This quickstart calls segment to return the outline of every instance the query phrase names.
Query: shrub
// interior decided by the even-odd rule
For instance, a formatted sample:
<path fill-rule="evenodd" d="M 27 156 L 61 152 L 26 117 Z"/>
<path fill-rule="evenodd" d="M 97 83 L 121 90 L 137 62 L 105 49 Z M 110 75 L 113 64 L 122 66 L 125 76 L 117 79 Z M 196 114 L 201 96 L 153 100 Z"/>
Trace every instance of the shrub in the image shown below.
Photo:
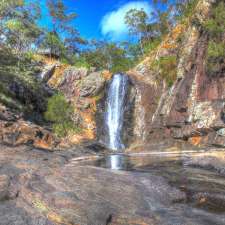
<path fill-rule="evenodd" d="M 69 132 L 78 130 L 77 129 L 77 128 L 71 118 L 71 117 L 73 113 L 73 109 L 71 105 L 67 102 L 63 94 L 57 94 L 48 99 L 48 101 L 47 111 L 45 113 L 45 118 L 49 121 L 53 122 L 53 130 L 57 136 L 62 137 L 64 137 L 69 134 Z"/>
<path fill-rule="evenodd" d="M 209 41 L 207 52 L 207 70 L 210 76 L 214 76 L 221 71 L 222 67 L 224 66 L 225 50 L 225 43 L 218 43 L 214 41 Z"/>
<path fill-rule="evenodd" d="M 176 79 L 177 77 L 177 57 L 173 55 L 169 55 L 169 56 L 160 57 L 160 59 L 156 61 L 154 66 L 155 66 L 159 69 L 161 78 L 165 79 L 167 83 L 168 86 L 171 87 Z"/>
<path fill-rule="evenodd" d="M 90 64 L 87 62 L 85 58 L 80 56 L 81 57 L 79 57 L 75 60 L 75 64 L 74 65 L 79 68 L 83 68 L 82 67 L 89 69 L 91 68 Z"/>
<path fill-rule="evenodd" d="M 225 3 L 221 1 L 221 2 L 213 7 L 210 18 L 203 24 L 203 26 L 205 30 L 212 39 L 221 39 L 223 36 L 225 28 Z"/>
<path fill-rule="evenodd" d="M 145 54 L 149 54 L 149 53 L 157 48 L 161 42 L 161 38 L 156 38 L 151 41 L 146 42 L 144 46 L 144 52 Z"/>

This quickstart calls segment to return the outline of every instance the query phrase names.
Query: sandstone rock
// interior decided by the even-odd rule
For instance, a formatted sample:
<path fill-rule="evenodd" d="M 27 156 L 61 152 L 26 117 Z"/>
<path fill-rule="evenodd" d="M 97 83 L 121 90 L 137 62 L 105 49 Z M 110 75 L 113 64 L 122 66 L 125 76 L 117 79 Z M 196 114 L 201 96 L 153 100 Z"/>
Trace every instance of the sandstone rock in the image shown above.
<path fill-rule="evenodd" d="M 88 75 L 88 76 L 84 78 L 79 86 L 79 93 L 81 97 L 92 97 L 98 95 L 103 89 L 105 84 L 105 80 L 102 75 L 101 72 L 95 72 Z"/>
<path fill-rule="evenodd" d="M 87 76 L 88 72 L 89 71 L 85 68 L 68 67 L 70 68 L 66 69 L 64 73 L 61 81 L 59 85 L 59 89 L 66 95 L 66 97 L 70 99 L 76 96 L 78 92 L 78 88 L 76 87 L 76 83 L 80 81 L 82 79 Z"/>
<path fill-rule="evenodd" d="M 49 132 L 43 132 L 39 131 L 39 133 L 40 133 L 42 137 L 39 136 L 39 138 L 35 138 L 34 141 L 33 146 L 40 149 L 46 149 L 50 151 L 54 151 L 54 149 L 58 143 L 57 139 Z"/>
<path fill-rule="evenodd" d="M 58 142 L 51 132 L 48 131 L 43 128 L 28 122 L 21 119 L 19 120 L 11 122 L 1 121 L 0 122 L 0 142 L 3 143 L 14 146 L 17 146 L 27 144 L 34 144 L 35 147 L 40 148 L 51 150 L 55 148 Z"/>

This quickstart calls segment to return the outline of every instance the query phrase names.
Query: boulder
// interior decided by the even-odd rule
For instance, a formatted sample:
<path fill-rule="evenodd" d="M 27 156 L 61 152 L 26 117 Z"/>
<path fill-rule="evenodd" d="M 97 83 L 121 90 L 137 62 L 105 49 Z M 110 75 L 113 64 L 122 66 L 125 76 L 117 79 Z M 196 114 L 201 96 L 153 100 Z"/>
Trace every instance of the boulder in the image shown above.
<path fill-rule="evenodd" d="M 77 95 L 76 90 L 77 92 L 76 83 L 77 82 L 87 76 L 88 72 L 88 69 L 84 68 L 83 68 L 70 67 L 66 69 L 63 74 L 62 79 L 60 83 L 58 88 L 65 94 L 68 99 L 72 98 Z"/>
<path fill-rule="evenodd" d="M 56 147 L 58 143 L 58 141 L 54 135 L 49 131 L 37 125 L 35 125 L 29 122 L 28 122 L 21 119 L 20 120 L 14 121 L 13 122 L 3 121 L 0 120 L 0 143 L 3 143 L 12 146 L 17 146 L 27 144 L 31 144 L 38 148 L 50 150 L 54 150 Z"/>
<path fill-rule="evenodd" d="M 94 72 L 88 75 L 88 76 L 84 78 L 79 86 L 79 93 L 81 97 L 92 97 L 98 95 L 103 89 L 105 85 L 105 80 L 101 73 L 102 72 Z"/>

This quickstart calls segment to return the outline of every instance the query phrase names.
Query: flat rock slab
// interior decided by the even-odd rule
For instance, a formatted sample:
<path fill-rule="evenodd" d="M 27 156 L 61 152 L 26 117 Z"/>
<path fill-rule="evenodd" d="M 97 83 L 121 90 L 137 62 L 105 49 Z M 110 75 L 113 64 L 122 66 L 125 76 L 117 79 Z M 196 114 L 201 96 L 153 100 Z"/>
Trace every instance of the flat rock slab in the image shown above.
<path fill-rule="evenodd" d="M 74 157 L 85 156 L 78 149 L 66 152 L 56 152 L 50 153 L 33 149 L 27 147 L 11 148 L 4 146 L 0 146 L 0 195 L 1 199 L 0 210 L 0 225 L 79 225 L 169 225 L 190 225 L 225 224 L 225 215 L 220 215 L 219 217 L 215 214 L 191 207 L 183 203 L 186 199 L 185 193 L 170 185 L 166 179 L 159 175 L 154 175 L 150 173 L 143 173 L 123 171 L 114 171 L 106 169 L 89 166 L 79 166 L 76 161 L 70 159 Z"/>
<path fill-rule="evenodd" d="M 126 172 L 114 172 L 104 169 L 92 167 L 75 167 L 69 164 L 44 179 L 35 175 L 22 189 L 21 196 L 30 204 L 35 198 L 48 208 L 54 208 L 58 215 L 62 215 L 71 223 L 99 225 L 103 225 L 112 220 L 113 221 L 114 217 L 125 215 L 140 218 L 145 218 L 145 220 L 157 222 L 154 211 L 162 207 L 169 207 L 173 201 L 177 201 L 186 198 L 184 194 L 176 189 L 169 186 L 166 181 L 162 178 L 151 175 L 134 174 Z"/>

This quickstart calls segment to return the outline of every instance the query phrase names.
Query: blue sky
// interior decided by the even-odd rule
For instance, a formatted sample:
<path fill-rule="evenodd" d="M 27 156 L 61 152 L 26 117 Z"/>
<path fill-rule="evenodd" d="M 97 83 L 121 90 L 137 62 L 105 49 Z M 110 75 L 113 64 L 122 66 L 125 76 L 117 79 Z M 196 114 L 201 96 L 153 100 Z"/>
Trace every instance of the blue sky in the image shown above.
<path fill-rule="evenodd" d="M 74 24 L 74 25 L 79 31 L 82 37 L 89 39 L 95 38 L 96 39 L 106 39 L 116 41 L 126 40 L 127 36 L 127 28 L 123 22 L 123 18 L 126 12 L 127 11 L 132 8 L 138 8 L 136 9 L 144 8 L 145 11 L 149 13 L 152 11 L 152 5 L 149 0 L 64 0 L 70 11 L 74 11 L 79 15 Z M 45 15 L 41 22 L 43 24 L 45 24 L 45 26 L 49 26 L 49 21 L 44 4 L 45 0 L 41 0 L 42 2 L 42 9 Z"/>

